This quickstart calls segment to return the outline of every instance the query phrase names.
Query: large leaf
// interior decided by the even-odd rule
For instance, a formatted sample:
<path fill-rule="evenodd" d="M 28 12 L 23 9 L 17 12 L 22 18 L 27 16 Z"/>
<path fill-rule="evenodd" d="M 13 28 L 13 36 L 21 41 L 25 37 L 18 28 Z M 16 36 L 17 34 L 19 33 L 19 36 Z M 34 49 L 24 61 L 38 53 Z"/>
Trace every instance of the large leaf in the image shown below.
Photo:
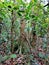
<path fill-rule="evenodd" d="M 45 54 L 41 52 L 39 52 L 39 57 L 41 58 L 45 58 Z"/>
<path fill-rule="evenodd" d="M 16 58 L 16 54 L 12 54 L 11 53 L 10 58 Z"/>

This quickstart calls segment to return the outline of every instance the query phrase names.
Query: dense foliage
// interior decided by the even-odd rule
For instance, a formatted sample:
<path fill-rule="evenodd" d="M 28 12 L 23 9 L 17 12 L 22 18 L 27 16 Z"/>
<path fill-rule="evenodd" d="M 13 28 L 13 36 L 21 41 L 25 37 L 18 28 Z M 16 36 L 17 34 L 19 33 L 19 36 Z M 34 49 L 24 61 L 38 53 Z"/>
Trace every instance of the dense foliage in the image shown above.
<path fill-rule="evenodd" d="M 29 2 L 27 2 L 23 0 L 12 0 L 6 1 L 8 0 L 3 1 L 5 0 L 0 0 L 0 60 L 1 58 L 0 63 L 1 65 L 3 64 L 16 65 L 20 65 L 18 64 L 23 65 L 49 65 L 49 60 L 48 62 L 49 58 L 49 7 L 44 7 L 44 6 L 41 2 L 40 0 L 39 1 L 37 0 L 32 0 Z"/>

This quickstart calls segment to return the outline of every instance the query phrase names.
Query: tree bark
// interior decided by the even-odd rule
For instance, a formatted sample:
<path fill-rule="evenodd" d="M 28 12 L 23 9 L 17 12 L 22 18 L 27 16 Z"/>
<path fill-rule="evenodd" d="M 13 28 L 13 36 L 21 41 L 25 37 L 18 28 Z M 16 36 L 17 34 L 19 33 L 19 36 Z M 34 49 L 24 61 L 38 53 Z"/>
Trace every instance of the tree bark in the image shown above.
<path fill-rule="evenodd" d="M 12 18 L 11 23 L 11 53 L 14 54 L 14 34 L 15 36 L 14 27 L 14 23 L 16 19 L 16 13 L 13 9 L 11 13 Z M 13 63 L 13 58 L 11 58 L 11 65 L 15 65 Z M 13 0 L 14 2 L 14 6 L 15 4 L 15 0 Z"/>

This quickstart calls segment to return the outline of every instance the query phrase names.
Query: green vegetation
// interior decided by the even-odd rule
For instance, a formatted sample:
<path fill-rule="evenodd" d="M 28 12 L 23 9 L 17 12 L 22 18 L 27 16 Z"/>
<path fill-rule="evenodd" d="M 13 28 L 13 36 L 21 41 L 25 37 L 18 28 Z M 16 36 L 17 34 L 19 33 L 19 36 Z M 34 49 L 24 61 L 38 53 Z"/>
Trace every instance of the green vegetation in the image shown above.
<path fill-rule="evenodd" d="M 9 65 L 49 65 L 49 60 L 48 62 L 49 58 L 49 5 L 48 7 L 44 7 L 43 3 L 42 5 L 40 1 L 41 0 L 37 1 L 39 0 L 31 0 L 28 4 L 27 2 L 23 2 L 23 0 L 12 0 L 6 1 L 8 0 L 3 1 L 5 0 L 0 0 L 0 64 L 4 64 L 5 63 L 7 65 L 9 62 Z M 48 9 L 45 9 L 46 8 Z"/>

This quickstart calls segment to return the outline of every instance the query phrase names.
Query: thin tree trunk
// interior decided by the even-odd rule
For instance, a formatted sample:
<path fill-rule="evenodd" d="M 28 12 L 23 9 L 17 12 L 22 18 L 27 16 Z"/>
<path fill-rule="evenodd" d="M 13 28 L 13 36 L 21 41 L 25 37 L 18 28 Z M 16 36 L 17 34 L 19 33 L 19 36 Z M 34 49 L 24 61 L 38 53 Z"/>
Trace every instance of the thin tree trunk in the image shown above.
<path fill-rule="evenodd" d="M 13 55 L 14 51 L 14 38 L 15 34 L 14 29 L 14 23 L 16 19 L 16 15 L 14 14 L 16 14 L 14 10 L 12 10 L 11 15 L 12 15 L 11 26 L 11 52 Z M 15 65 L 13 63 L 13 58 L 11 58 L 11 65 Z M 15 0 L 13 0 L 14 2 L 15 5 Z"/>
<path fill-rule="evenodd" d="M 11 27 L 11 51 L 12 55 L 14 51 L 13 52 L 14 46 L 14 37 L 13 39 L 14 31 L 14 16 L 13 18 L 14 13 L 13 15 L 14 12 L 12 10 L 12 16 Z M 13 65 L 13 58 L 11 58 L 11 65 Z"/>

